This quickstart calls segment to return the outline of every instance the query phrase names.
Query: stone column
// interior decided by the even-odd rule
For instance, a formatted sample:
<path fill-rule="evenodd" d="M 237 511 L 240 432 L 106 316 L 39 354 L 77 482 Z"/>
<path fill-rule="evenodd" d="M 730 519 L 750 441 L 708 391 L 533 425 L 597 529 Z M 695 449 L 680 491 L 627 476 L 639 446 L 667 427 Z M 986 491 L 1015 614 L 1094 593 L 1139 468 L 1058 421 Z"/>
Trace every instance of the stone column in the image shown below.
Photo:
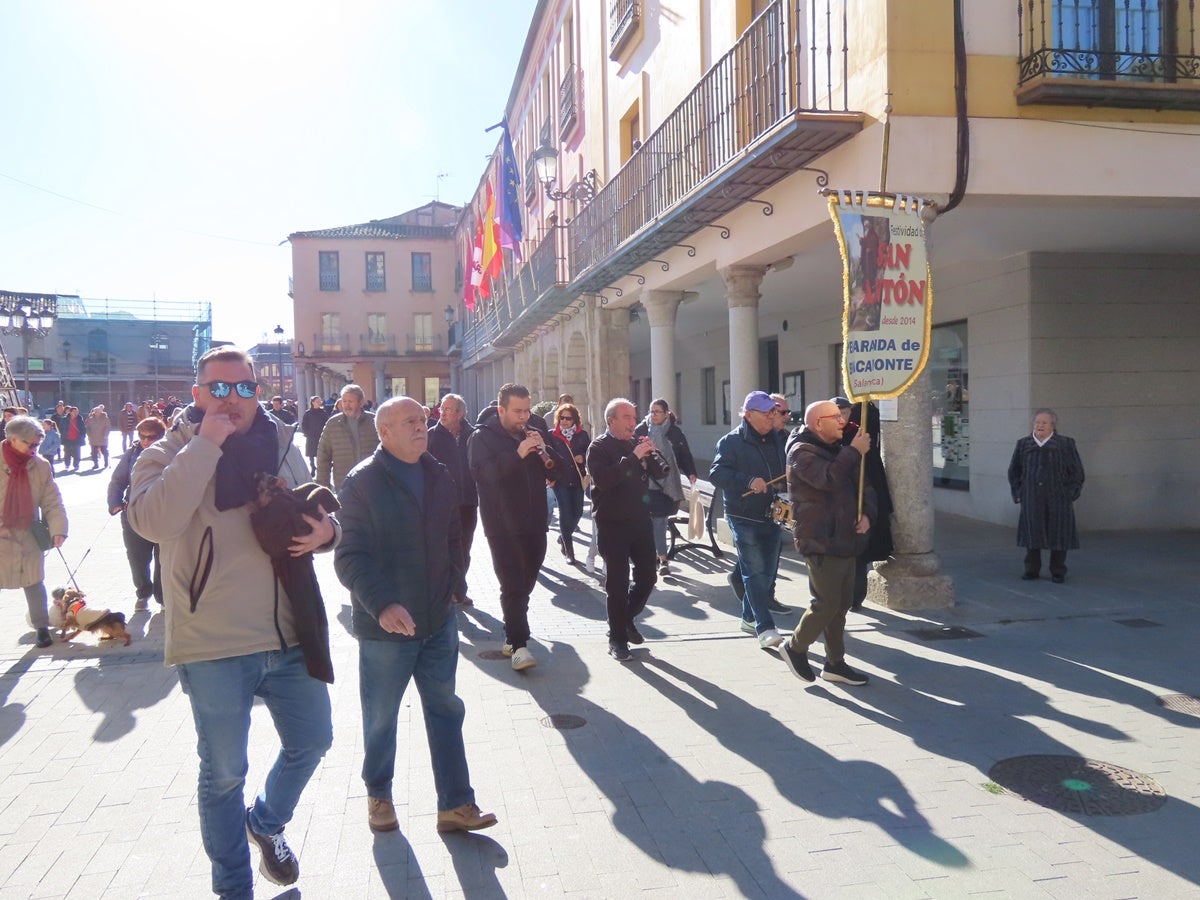
<path fill-rule="evenodd" d="M 642 293 L 642 303 L 647 310 L 650 328 L 651 374 L 653 394 L 666 400 L 670 409 L 675 410 L 678 399 L 675 395 L 675 356 L 674 351 L 676 314 L 678 307 L 684 296 L 682 292 L 647 290 Z M 650 406 L 648 402 L 646 409 L 639 411 L 645 414 Z"/>
<path fill-rule="evenodd" d="M 629 333 L 629 315 L 627 309 L 608 309 L 597 302 L 590 311 L 593 324 L 591 331 L 589 352 L 593 374 L 589 390 L 592 408 L 584 415 L 592 421 L 595 432 L 602 432 L 604 427 L 604 409 L 608 402 L 616 397 L 628 397 L 630 382 Z"/>
<path fill-rule="evenodd" d="M 898 421 L 881 423 L 885 466 L 895 509 L 892 518 L 894 549 L 891 559 L 876 564 L 875 570 L 868 575 L 868 598 L 873 603 L 892 609 L 923 609 L 954 606 L 953 579 L 941 573 L 940 560 L 934 552 L 934 512 L 932 500 L 932 440 L 931 425 L 932 409 L 930 377 L 927 369 L 898 400 Z"/>
<path fill-rule="evenodd" d="M 377 406 L 383 402 L 386 397 L 385 390 L 385 375 L 386 363 L 383 361 L 376 361 L 373 363 L 374 373 L 374 401 Z"/>
<path fill-rule="evenodd" d="M 758 335 L 757 308 L 760 297 L 759 288 L 767 267 L 735 265 L 720 270 L 726 289 L 726 298 L 729 314 L 730 404 L 731 421 L 736 424 L 737 412 L 744 398 L 750 391 L 764 388 L 758 382 Z"/>

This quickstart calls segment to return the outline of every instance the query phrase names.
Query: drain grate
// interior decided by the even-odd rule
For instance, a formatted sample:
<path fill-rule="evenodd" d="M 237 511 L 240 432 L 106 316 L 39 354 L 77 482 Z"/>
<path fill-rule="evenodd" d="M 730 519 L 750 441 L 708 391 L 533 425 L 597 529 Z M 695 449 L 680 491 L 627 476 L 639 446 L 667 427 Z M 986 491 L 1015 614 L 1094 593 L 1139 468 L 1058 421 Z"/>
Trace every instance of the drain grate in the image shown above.
<path fill-rule="evenodd" d="M 1172 694 L 1162 696 L 1157 698 L 1158 704 L 1171 711 L 1200 717 L 1200 698 L 1184 694 Z"/>
<path fill-rule="evenodd" d="M 1008 791 L 1041 806 L 1067 813 L 1092 816 L 1118 816 L 1144 814 L 1155 811 L 1167 802 L 1167 794 L 1155 781 L 1138 773 L 1104 762 L 1071 756 L 1047 755 L 1030 755 L 1003 760 L 994 765 L 989 773 L 990 779 Z"/>
<path fill-rule="evenodd" d="M 540 724 L 544 727 L 559 730 L 567 730 L 581 728 L 586 724 L 586 720 L 582 717 L 570 714 L 552 714 L 541 719 Z"/>
<path fill-rule="evenodd" d="M 961 626 L 944 626 L 939 628 L 909 629 L 909 633 L 924 641 L 966 639 L 982 637 L 982 634 L 971 629 Z"/>
<path fill-rule="evenodd" d="M 1142 618 L 1133 618 L 1131 619 L 1115 620 L 1116 623 L 1130 628 L 1144 628 L 1161 627 L 1161 623 L 1156 622 Z"/>
<path fill-rule="evenodd" d="M 479 658 L 486 660 L 501 660 L 509 658 L 499 650 L 485 650 L 478 653 Z"/>

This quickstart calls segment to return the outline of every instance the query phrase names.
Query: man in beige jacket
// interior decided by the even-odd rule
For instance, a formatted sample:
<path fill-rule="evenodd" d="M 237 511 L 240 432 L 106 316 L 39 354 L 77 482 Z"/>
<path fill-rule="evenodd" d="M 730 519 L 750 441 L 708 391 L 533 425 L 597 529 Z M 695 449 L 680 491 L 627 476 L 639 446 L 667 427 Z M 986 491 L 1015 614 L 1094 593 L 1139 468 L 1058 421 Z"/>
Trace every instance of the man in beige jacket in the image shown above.
<path fill-rule="evenodd" d="M 323 428 L 318 446 L 316 477 L 317 482 L 336 491 L 340 488 L 346 476 L 355 465 L 373 454 L 379 442 L 373 414 L 364 410 L 365 395 L 361 387 L 355 384 L 349 384 L 342 388 L 340 395 L 341 412 L 331 416 Z"/>

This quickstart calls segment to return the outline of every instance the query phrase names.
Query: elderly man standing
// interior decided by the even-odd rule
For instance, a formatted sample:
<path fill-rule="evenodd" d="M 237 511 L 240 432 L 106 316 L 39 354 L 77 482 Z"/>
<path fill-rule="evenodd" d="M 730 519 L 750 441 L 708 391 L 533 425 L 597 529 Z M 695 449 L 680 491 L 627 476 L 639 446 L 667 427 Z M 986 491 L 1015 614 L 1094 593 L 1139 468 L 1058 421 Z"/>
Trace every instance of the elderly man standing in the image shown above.
<path fill-rule="evenodd" d="M 429 452 L 448 469 L 458 491 L 458 509 L 461 523 L 463 552 L 462 569 L 465 578 L 470 562 L 470 552 L 477 523 L 478 493 L 474 480 L 470 472 L 467 448 L 467 442 L 473 431 L 465 419 L 466 401 L 458 394 L 448 393 L 441 400 L 439 405 L 441 413 L 439 421 L 429 432 Z M 464 591 L 461 595 L 455 594 L 453 600 L 468 606 L 474 604 Z"/>
<path fill-rule="evenodd" d="M 499 388 L 497 414 L 478 427 L 468 442 L 469 466 L 479 491 L 480 514 L 499 583 L 505 634 L 504 654 L 511 656 L 512 669 L 521 671 L 538 665 L 527 645 L 530 637 L 528 618 L 529 599 L 546 554 L 548 513 L 545 498 L 545 483 L 552 475 L 546 433 L 530 424 L 530 393 L 524 385 L 508 383 Z"/>
<path fill-rule="evenodd" d="M 132 445 L 136 446 L 139 442 L 132 436 L 139 420 L 138 413 L 132 402 L 126 402 L 117 415 L 117 423 L 121 436 L 123 454 Z"/>
<path fill-rule="evenodd" d="M 213 892 L 222 897 L 250 898 L 254 892 L 248 837 L 261 850 L 261 874 L 279 886 L 296 882 L 300 865 L 283 836 L 304 788 L 332 742 L 331 708 L 327 685 L 308 674 L 291 601 L 276 579 L 271 559 L 258 543 L 251 523 L 255 476 L 267 471 L 294 487 L 307 480 L 308 470 L 290 429 L 268 416 L 258 404 L 259 387 L 250 355 L 235 347 L 223 346 L 208 351 L 198 360 L 192 403 L 181 412 L 163 439 L 143 450 L 134 466 L 127 510 L 129 524 L 140 536 L 161 546 L 165 608 L 165 663 L 177 667 L 181 688 L 191 703 L 200 759 L 198 797 L 201 838 L 211 862 Z M 261 791 L 248 809 L 244 805 L 251 714 L 256 698 L 263 700 L 282 744 Z M 334 520 L 323 511 L 319 518 L 304 515 L 308 533 L 297 533 L 290 547 L 293 557 L 334 547 L 338 534 Z"/>
<path fill-rule="evenodd" d="M 618 398 L 609 402 L 605 411 L 606 431 L 589 446 L 586 459 L 587 469 L 593 480 L 592 500 L 599 552 L 605 562 L 609 647 L 609 655 L 623 663 L 632 660 L 628 643 L 641 644 L 644 640 L 634 621 L 644 609 L 657 580 L 655 543 L 650 511 L 649 478 L 665 479 L 668 472 L 650 437 L 635 438 L 634 433 L 638 425 L 636 408 L 629 400 Z M 633 587 L 629 583 L 630 562 L 633 566 Z"/>
<path fill-rule="evenodd" d="M 364 410 L 365 395 L 361 387 L 355 384 L 349 384 L 342 388 L 340 398 L 341 412 L 330 417 L 323 428 L 318 446 L 316 477 L 318 483 L 338 490 L 347 474 L 357 463 L 371 455 L 379 443 L 373 414 Z"/>
<path fill-rule="evenodd" d="M 852 685 L 866 685 L 868 678 L 845 663 L 844 626 L 854 595 L 856 559 L 867 547 L 867 535 L 875 509 L 875 495 L 869 485 L 864 488 L 862 516 L 858 512 L 858 492 L 860 461 L 872 445 L 868 433 L 860 430 L 846 446 L 841 443 L 846 423 L 835 401 L 819 401 L 806 408 L 805 426 L 793 440 L 788 458 L 788 488 L 793 507 L 795 548 L 806 558 L 812 600 L 790 638 L 781 648 L 781 655 L 795 676 L 807 682 L 815 682 L 815 674 L 807 658 L 808 648 L 822 634 L 826 651 L 822 679 Z"/>
<path fill-rule="evenodd" d="M 737 571 L 743 582 L 741 629 L 756 634 L 761 648 L 773 648 L 784 640 L 776 629 L 770 604 L 772 587 L 777 575 L 783 532 L 771 517 L 770 508 L 785 473 L 784 435 L 777 427 L 777 403 L 764 391 L 752 391 L 746 396 L 742 409 L 743 423 L 718 441 L 709 479 L 723 490 L 726 518 L 739 554 Z"/>
<path fill-rule="evenodd" d="M 338 578 L 351 591 L 353 627 L 359 641 L 359 675 L 365 754 L 362 772 L 367 791 L 368 825 L 375 833 L 399 829 L 392 797 L 399 709 L 406 687 L 414 677 L 420 694 L 437 795 L 437 831 L 474 831 L 497 824 L 495 815 L 479 811 L 470 782 L 462 731 L 466 707 L 455 692 L 459 637 L 450 597 L 465 592 L 456 486 L 444 465 L 427 452 L 427 421 L 421 405 L 409 397 L 395 397 L 381 405 L 376 416 L 382 446 L 348 476 L 341 491 L 343 538 L 334 558 Z"/>

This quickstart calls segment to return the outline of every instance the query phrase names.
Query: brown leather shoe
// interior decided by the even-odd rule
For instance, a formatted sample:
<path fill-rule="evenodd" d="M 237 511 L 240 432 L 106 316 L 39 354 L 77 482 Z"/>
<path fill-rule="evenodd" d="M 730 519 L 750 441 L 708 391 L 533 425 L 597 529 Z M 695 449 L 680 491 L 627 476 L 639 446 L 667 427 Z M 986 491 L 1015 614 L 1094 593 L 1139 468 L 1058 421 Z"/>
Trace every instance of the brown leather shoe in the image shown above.
<path fill-rule="evenodd" d="M 477 805 L 473 803 L 469 803 L 448 811 L 439 811 L 437 817 L 437 832 L 472 831 L 487 828 L 496 824 L 498 820 L 493 813 L 482 813 Z"/>
<path fill-rule="evenodd" d="M 367 797 L 368 821 L 370 830 L 377 833 L 395 831 L 399 828 L 393 801 L 389 799 Z"/>

